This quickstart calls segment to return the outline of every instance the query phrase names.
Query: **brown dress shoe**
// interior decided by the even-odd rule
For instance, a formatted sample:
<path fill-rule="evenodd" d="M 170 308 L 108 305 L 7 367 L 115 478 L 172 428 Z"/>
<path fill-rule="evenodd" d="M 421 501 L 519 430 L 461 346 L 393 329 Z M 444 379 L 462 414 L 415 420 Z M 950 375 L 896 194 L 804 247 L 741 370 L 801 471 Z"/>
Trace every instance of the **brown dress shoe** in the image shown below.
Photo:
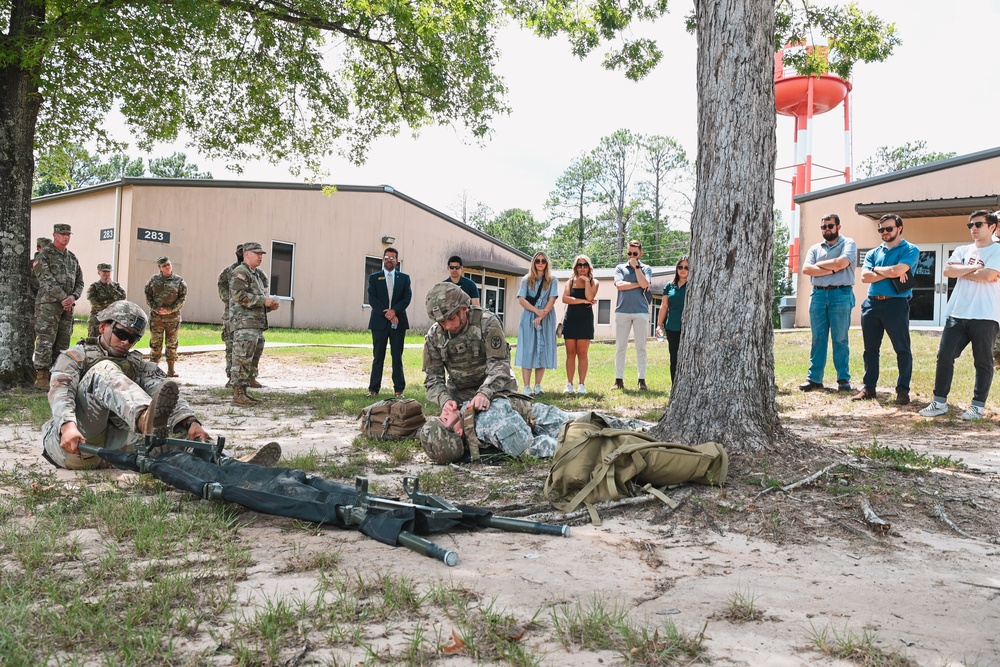
<path fill-rule="evenodd" d="M 867 389 L 868 388 L 861 388 L 863 389 L 853 396 L 852 396 L 851 400 L 856 401 L 874 399 L 876 398 L 876 393 Z"/>
<path fill-rule="evenodd" d="M 909 405 L 910 401 L 909 391 L 897 391 L 896 395 L 895 404 L 900 405 Z"/>

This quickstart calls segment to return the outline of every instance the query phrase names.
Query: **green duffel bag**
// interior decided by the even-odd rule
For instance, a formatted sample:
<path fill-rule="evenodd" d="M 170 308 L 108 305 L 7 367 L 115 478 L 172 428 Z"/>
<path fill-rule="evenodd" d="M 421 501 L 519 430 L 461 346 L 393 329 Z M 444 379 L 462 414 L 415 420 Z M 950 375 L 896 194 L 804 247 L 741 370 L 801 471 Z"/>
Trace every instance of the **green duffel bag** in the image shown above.
<path fill-rule="evenodd" d="M 674 443 L 658 442 L 651 436 L 640 431 L 607 428 L 606 422 L 596 412 L 563 425 L 559 437 L 559 446 L 553 457 L 552 465 L 543 491 L 555 508 L 568 513 L 585 504 L 596 526 L 601 520 L 592 506 L 596 503 L 638 495 L 644 491 L 651 493 L 670 505 L 675 504 L 657 488 L 689 482 L 722 486 L 728 474 L 728 455 L 720 443 L 708 442 L 693 447 Z"/>

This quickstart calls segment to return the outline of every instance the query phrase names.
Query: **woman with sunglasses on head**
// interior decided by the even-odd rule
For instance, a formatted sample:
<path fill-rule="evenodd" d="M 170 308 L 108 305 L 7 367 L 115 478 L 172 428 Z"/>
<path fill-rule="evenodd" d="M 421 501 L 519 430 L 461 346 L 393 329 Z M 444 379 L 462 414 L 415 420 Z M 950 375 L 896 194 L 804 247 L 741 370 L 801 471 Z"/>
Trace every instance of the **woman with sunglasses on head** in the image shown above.
<path fill-rule="evenodd" d="M 664 287 L 662 300 L 658 317 L 656 331 L 657 335 L 663 335 L 667 338 L 671 381 L 673 386 L 681 331 L 681 323 L 686 295 L 686 287 L 690 272 L 689 256 L 682 256 L 675 266 L 674 280 Z"/>
<path fill-rule="evenodd" d="M 588 355 L 589 345 L 594 336 L 594 318 L 593 309 L 598 289 L 598 284 L 593 275 L 592 264 L 587 256 L 580 254 L 574 261 L 573 273 L 567 283 L 563 293 L 562 300 L 566 305 L 563 327 L 563 333 L 566 349 L 566 364 L 567 382 L 564 393 L 569 394 L 574 393 L 574 374 L 578 367 L 579 373 L 579 384 L 576 393 L 586 394 L 585 383 L 589 365 Z"/>
<path fill-rule="evenodd" d="M 525 394 L 538 395 L 542 393 L 541 383 L 545 369 L 556 368 L 556 324 L 553 309 L 559 294 L 557 281 L 552 276 L 550 262 L 546 253 L 540 251 L 534 255 L 528 276 L 523 280 L 517 295 L 518 301 L 524 310 L 519 321 L 518 336 L 514 365 L 521 368 Z M 534 372 L 534 390 L 530 385 L 532 369 Z"/>

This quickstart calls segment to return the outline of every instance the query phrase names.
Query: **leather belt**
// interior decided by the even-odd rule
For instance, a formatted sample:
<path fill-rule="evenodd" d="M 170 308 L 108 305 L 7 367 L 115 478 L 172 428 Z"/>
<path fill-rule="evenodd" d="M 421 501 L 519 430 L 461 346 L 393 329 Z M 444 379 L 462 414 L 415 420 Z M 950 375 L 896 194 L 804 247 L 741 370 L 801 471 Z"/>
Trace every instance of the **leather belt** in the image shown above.
<path fill-rule="evenodd" d="M 903 297 L 898 297 L 879 295 L 871 295 L 867 298 L 877 300 L 886 300 L 898 298 L 902 298 Z"/>
<path fill-rule="evenodd" d="M 854 285 L 834 285 L 830 286 L 813 286 L 813 289 L 818 290 L 830 290 L 839 289 L 852 288 Z"/>

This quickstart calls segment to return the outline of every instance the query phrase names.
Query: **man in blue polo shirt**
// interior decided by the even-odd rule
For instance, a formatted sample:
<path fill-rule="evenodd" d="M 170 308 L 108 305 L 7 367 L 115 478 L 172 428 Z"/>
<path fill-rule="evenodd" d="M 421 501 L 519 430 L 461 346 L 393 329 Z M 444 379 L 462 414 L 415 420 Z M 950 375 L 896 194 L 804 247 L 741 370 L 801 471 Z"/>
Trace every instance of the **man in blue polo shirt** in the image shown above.
<path fill-rule="evenodd" d="M 909 326 L 909 301 L 911 294 L 912 269 L 919 260 L 919 248 L 902 238 L 904 221 L 896 214 L 886 214 L 879 219 L 878 231 L 882 239 L 882 244 L 866 254 L 861 275 L 862 282 L 870 285 L 867 299 L 862 303 L 861 324 L 864 347 L 863 357 L 865 370 L 862 389 L 851 400 L 875 399 L 879 373 L 879 358 L 883 335 L 887 333 L 897 357 L 898 377 L 896 388 L 896 404 L 908 405 L 912 365 Z"/>
<path fill-rule="evenodd" d="M 821 228 L 824 242 L 815 244 L 809 250 L 801 273 L 810 276 L 813 288 L 809 307 L 812 342 L 807 380 L 798 387 L 803 391 L 811 391 L 824 388 L 822 383 L 827 359 L 827 341 L 832 338 L 833 361 L 837 374 L 838 390 L 847 392 L 851 391 L 849 366 L 850 353 L 848 337 L 851 315 L 855 302 L 853 287 L 855 280 L 855 265 L 857 258 L 857 250 L 855 240 L 840 235 L 841 226 L 839 216 L 832 213 L 821 218 Z"/>

